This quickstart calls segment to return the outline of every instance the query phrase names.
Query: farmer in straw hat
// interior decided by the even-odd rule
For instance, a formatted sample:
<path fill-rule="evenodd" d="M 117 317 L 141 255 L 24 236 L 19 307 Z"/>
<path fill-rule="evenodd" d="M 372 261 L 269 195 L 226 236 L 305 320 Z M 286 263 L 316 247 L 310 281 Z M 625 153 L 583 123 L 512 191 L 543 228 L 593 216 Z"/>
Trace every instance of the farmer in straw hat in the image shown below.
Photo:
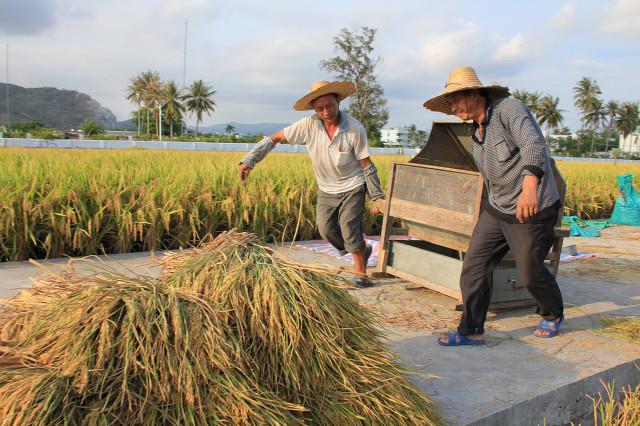
<path fill-rule="evenodd" d="M 538 337 L 555 337 L 564 318 L 562 295 L 553 274 L 544 266 L 544 260 L 555 238 L 554 229 L 560 205 L 558 190 L 553 176 L 552 165 L 541 130 L 528 109 L 518 100 L 509 97 L 509 88 L 497 85 L 482 85 L 473 68 L 460 66 L 452 71 L 443 92 L 423 103 L 427 109 L 455 116 L 466 121 L 473 121 L 473 158 L 484 180 L 485 193 L 480 214 L 464 259 L 460 283 L 464 306 L 463 313 L 458 329 L 439 338 L 439 344 L 446 346 L 474 345 L 483 344 L 484 325 L 491 296 L 493 269 L 507 252 L 511 250 L 521 280 L 537 302 L 537 312 L 542 318 L 534 333 Z"/>
<path fill-rule="evenodd" d="M 240 179 L 245 180 L 253 168 L 280 142 L 287 141 L 291 143 L 307 145 L 318 187 L 316 220 L 321 236 L 344 254 L 349 252 L 353 254 L 356 277 L 351 282 L 360 287 L 372 286 L 366 275 L 366 264 L 372 248 L 364 242 L 363 221 L 365 191 L 373 202 L 384 198 L 376 168 L 369 155 L 366 131 L 360 122 L 339 109 L 339 102 L 356 92 L 355 84 L 348 82 L 336 82 L 316 81 L 311 87 L 311 91 L 294 103 L 294 110 L 299 111 L 315 110 L 315 114 L 302 119 L 262 140 L 242 159 L 239 165 Z M 379 214 L 378 202 L 373 204 L 372 213 Z"/>

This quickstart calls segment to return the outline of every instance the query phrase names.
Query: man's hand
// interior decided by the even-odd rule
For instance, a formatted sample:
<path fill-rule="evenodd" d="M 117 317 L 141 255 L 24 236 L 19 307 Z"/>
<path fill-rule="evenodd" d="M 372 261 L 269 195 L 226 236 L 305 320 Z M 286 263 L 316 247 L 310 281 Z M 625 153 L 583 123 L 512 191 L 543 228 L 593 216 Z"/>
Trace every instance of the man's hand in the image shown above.
<path fill-rule="evenodd" d="M 384 199 L 380 198 L 376 200 L 375 200 L 372 205 L 370 211 L 372 215 L 377 216 L 381 214 L 384 209 L 385 201 Z"/>
<path fill-rule="evenodd" d="M 530 218 L 538 212 L 537 198 L 538 178 L 532 175 L 525 175 L 523 181 L 522 190 L 516 206 L 516 216 L 519 222 L 522 223 Z"/>
<path fill-rule="evenodd" d="M 239 166 L 239 174 L 241 181 L 245 181 L 247 178 L 252 169 L 252 168 L 247 165 L 243 163 L 240 163 Z"/>

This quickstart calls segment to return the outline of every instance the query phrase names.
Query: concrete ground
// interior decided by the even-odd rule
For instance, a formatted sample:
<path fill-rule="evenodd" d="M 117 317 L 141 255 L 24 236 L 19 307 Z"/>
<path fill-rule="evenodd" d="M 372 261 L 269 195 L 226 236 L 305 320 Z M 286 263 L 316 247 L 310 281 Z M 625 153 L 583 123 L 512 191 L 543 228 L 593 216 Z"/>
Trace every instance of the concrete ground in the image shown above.
<path fill-rule="evenodd" d="M 597 257 L 577 260 L 561 264 L 558 280 L 564 296 L 566 320 L 557 339 L 541 339 L 533 336 L 533 330 L 539 319 L 532 309 L 516 309 L 490 313 L 487 324 L 487 346 L 448 348 L 437 345 L 436 336 L 456 328 L 459 313 L 451 309 L 456 300 L 396 278 L 375 280 L 376 285 L 368 289 L 353 290 L 352 294 L 363 304 L 378 313 L 388 333 L 388 343 L 407 367 L 418 373 L 410 377 L 419 388 L 433 399 L 443 415 L 453 425 L 560 425 L 579 420 L 584 424 L 592 424 L 592 401 L 587 397 L 603 390 L 601 381 L 634 386 L 640 383 L 640 345 L 609 336 L 601 330 L 601 317 L 640 316 L 640 228 L 617 226 L 603 230 L 600 238 L 565 238 L 565 246 L 576 245 L 579 251 L 595 253 Z M 68 259 L 44 261 L 40 267 L 27 262 L 0 263 L 0 298 L 9 297 L 30 284 L 33 278 L 49 269 L 58 270 Z M 139 253 L 101 257 L 100 261 L 117 269 L 153 275 L 158 272 L 157 261 L 162 254 Z M 350 265 L 327 256 L 288 246 L 278 249 L 282 254 L 306 263 L 324 263 L 348 269 Z M 73 260 L 76 269 L 89 273 L 95 268 L 91 262 Z"/>

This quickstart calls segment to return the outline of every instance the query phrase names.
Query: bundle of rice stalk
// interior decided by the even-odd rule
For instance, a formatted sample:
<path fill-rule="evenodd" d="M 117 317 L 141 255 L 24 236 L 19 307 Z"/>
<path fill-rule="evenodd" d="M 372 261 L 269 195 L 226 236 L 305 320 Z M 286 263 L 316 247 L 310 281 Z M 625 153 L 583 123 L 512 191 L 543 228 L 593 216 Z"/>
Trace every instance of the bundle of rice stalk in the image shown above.
<path fill-rule="evenodd" d="M 270 248 L 261 244 L 252 234 L 228 232 L 192 251 L 169 255 L 163 259 L 164 271 L 160 279 L 166 285 L 195 292 L 210 303 L 217 312 L 221 327 L 230 332 L 238 343 L 248 375 L 282 400 L 307 409 L 299 414 L 307 424 L 330 425 L 346 424 L 431 425 L 442 423 L 431 402 L 406 379 L 393 354 L 383 346 L 381 332 L 372 313 L 361 306 L 345 289 L 344 281 L 335 269 L 299 264 L 279 256 Z"/>
<path fill-rule="evenodd" d="M 4 342 L 0 357 L 0 425 L 97 424 L 176 424 L 302 424 L 299 414 L 303 407 L 282 400 L 248 375 L 241 347 L 232 330 L 219 318 L 225 318 L 214 306 L 191 292 L 158 284 L 152 280 L 112 274 L 83 278 L 83 285 L 48 306 L 33 307 L 9 320 L 15 323 L 22 317 L 29 319 L 19 332 L 20 340 Z"/>

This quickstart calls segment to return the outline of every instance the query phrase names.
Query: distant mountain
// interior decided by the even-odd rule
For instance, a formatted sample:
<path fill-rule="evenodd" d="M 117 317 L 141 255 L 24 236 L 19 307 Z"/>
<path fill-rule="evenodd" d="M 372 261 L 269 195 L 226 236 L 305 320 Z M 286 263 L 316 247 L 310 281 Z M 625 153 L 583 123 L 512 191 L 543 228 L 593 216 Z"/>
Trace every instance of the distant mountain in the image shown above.
<path fill-rule="evenodd" d="M 206 133 L 218 133 L 220 134 L 225 133 L 226 126 L 230 124 L 235 128 L 236 133 L 246 135 L 255 135 L 262 134 L 269 135 L 288 126 L 290 123 L 259 123 L 249 124 L 233 122 L 225 123 L 199 128 L 199 132 Z"/>
<path fill-rule="evenodd" d="M 86 94 L 70 90 L 63 90 L 49 87 L 35 88 L 25 88 L 9 84 L 10 117 L 11 123 L 22 123 L 32 121 L 38 121 L 49 127 L 60 129 L 78 128 L 86 118 L 101 123 L 106 130 L 115 128 L 117 123 L 116 116 L 108 109 Z M 7 84 L 0 83 L 0 118 L 0 122 L 6 123 L 7 119 L 6 103 L 4 99 Z"/>

